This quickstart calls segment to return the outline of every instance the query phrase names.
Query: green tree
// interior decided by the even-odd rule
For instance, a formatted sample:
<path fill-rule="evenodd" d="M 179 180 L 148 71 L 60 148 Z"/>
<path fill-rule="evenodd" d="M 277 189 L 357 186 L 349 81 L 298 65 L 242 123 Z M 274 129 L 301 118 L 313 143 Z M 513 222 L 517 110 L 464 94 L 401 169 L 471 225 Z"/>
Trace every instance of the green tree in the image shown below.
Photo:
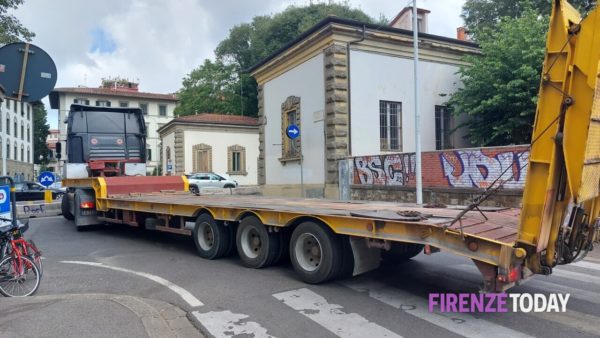
<path fill-rule="evenodd" d="M 350 8 L 347 3 L 338 4 L 334 3 L 327 4 L 319 3 L 302 7 L 290 6 L 285 11 L 269 16 L 255 16 L 251 23 L 244 23 L 236 26 L 231 29 L 228 37 L 219 44 L 215 51 L 216 61 L 207 60 L 199 67 L 195 69 L 183 79 L 183 86 L 179 92 L 180 104 L 176 111 L 177 115 L 189 115 L 198 112 L 210 112 L 251 115 L 256 116 L 258 111 L 257 92 L 257 85 L 254 79 L 243 71 L 286 44 L 327 16 L 331 15 L 368 22 L 375 21 L 359 10 Z"/>
<path fill-rule="evenodd" d="M 0 45 L 1 45 L 22 40 L 29 41 L 36 35 L 26 28 L 12 15 L 8 14 L 8 11 L 16 9 L 23 3 L 23 0 L 0 0 Z"/>
<path fill-rule="evenodd" d="M 542 16 L 548 16 L 551 14 L 552 0 L 504 0 L 500 1 L 494 0 L 467 0 L 463 6 L 461 15 L 465 23 L 467 30 L 472 33 L 475 40 L 479 40 L 477 36 L 477 32 L 481 32 L 483 28 L 492 28 L 499 24 L 500 20 L 505 17 L 512 18 L 517 18 L 522 16 L 524 12 L 531 10 Z M 583 13 L 587 12 L 591 5 L 596 1 L 586 0 L 570 0 L 569 2 Z"/>
<path fill-rule="evenodd" d="M 42 102 L 37 102 L 33 104 L 33 122 L 34 126 L 33 135 L 34 159 L 34 164 L 40 164 L 44 165 L 48 163 L 49 151 L 46 141 L 49 131 L 49 126 L 47 123 L 47 113 L 45 106 Z M 42 158 L 40 161 L 40 155 Z"/>
<path fill-rule="evenodd" d="M 526 9 L 520 18 L 503 17 L 495 28 L 485 27 L 475 30 L 481 50 L 481 56 L 467 56 L 466 61 L 471 65 L 462 67 L 459 72 L 464 86 L 451 96 L 449 103 L 455 114 L 466 114 L 470 117 L 465 124 L 469 132 L 468 137 L 473 144 L 484 146 L 526 143 L 530 142 L 533 119 L 535 115 L 537 96 L 544 54 L 545 38 L 548 22 L 547 17 L 540 17 L 534 9 Z"/>

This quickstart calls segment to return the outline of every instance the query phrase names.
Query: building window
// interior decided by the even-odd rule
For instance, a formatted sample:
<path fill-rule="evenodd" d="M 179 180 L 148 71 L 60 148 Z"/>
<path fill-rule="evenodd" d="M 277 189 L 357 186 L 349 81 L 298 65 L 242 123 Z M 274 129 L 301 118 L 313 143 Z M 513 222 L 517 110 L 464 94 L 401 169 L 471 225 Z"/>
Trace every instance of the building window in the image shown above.
<path fill-rule="evenodd" d="M 402 151 L 402 119 L 401 104 L 400 102 L 380 101 L 380 150 L 385 151 Z"/>
<path fill-rule="evenodd" d="M 6 122 L 6 131 L 7 135 L 10 135 L 10 119 L 11 118 L 7 117 Z"/>
<path fill-rule="evenodd" d="M 17 130 L 17 124 L 16 117 L 13 124 L 13 129 L 15 138 L 19 137 L 18 136 L 17 133 L 18 135 Z"/>
<path fill-rule="evenodd" d="M 152 150 L 150 149 L 146 149 L 146 160 L 148 161 L 152 161 Z"/>
<path fill-rule="evenodd" d="M 96 106 L 101 107 L 111 107 L 111 102 L 107 100 L 97 100 L 96 102 Z"/>
<path fill-rule="evenodd" d="M 14 146 L 14 150 L 13 157 L 14 155 L 14 160 L 18 160 L 17 155 L 18 157 L 17 148 L 16 140 Z"/>
<path fill-rule="evenodd" d="M 28 124 L 27 131 L 27 141 L 30 142 L 31 142 L 31 136 L 30 127 Z"/>
<path fill-rule="evenodd" d="M 21 134 L 21 139 L 24 140 L 24 134 L 25 136 L 24 129 L 24 125 L 22 121 L 21 125 L 20 136 Z"/>
<path fill-rule="evenodd" d="M 23 118 L 25 114 L 24 103 L 22 100 L 20 103 L 20 109 L 21 115 Z"/>
<path fill-rule="evenodd" d="M 14 101 L 13 104 L 13 110 L 16 114 L 17 110 L 17 101 Z"/>
<path fill-rule="evenodd" d="M 119 103 L 119 107 L 125 108 L 129 107 L 129 102 L 125 101 L 120 101 Z"/>
<path fill-rule="evenodd" d="M 197 144 L 192 147 L 192 151 L 193 169 L 194 172 L 207 172 L 212 171 L 212 146 L 205 144 Z"/>
<path fill-rule="evenodd" d="M 28 104 L 27 107 L 27 120 L 30 120 L 31 109 L 31 105 Z"/>
<path fill-rule="evenodd" d="M 452 148 L 450 136 L 451 126 L 452 121 L 451 118 L 451 113 L 448 108 L 449 107 L 436 105 L 435 108 L 435 121 L 436 149 L 439 150 L 449 149 Z"/>
<path fill-rule="evenodd" d="M 31 157 L 30 147 L 28 147 L 27 152 L 27 162 L 31 163 L 32 162 Z"/>
<path fill-rule="evenodd" d="M 75 98 L 73 101 L 74 104 L 89 105 L 89 99 L 83 98 Z"/>
<path fill-rule="evenodd" d="M 146 103 L 141 103 L 140 102 L 139 107 L 142 111 L 144 115 L 147 115 L 148 113 L 148 104 Z"/>
<path fill-rule="evenodd" d="M 6 99 L 6 105 L 7 109 L 10 109 L 10 100 L 8 99 Z"/>
<path fill-rule="evenodd" d="M 301 140 L 300 136 L 294 139 L 290 139 L 287 135 L 287 129 L 289 125 L 293 124 L 300 128 L 300 98 L 295 96 L 289 96 L 281 106 L 282 118 L 282 128 L 281 132 L 282 136 L 282 160 L 294 160 L 299 159 L 300 154 Z"/>
<path fill-rule="evenodd" d="M 228 148 L 228 174 L 247 175 L 246 168 L 246 163 L 245 159 L 246 157 L 246 153 L 245 148 L 239 145 L 234 145 L 229 147 Z"/>
<path fill-rule="evenodd" d="M 7 141 L 6 148 L 6 155 L 7 157 L 5 158 L 10 159 L 10 141 Z"/>
<path fill-rule="evenodd" d="M 22 144 L 21 146 L 20 157 L 22 162 L 25 162 L 24 153 L 24 148 Z"/>
<path fill-rule="evenodd" d="M 171 160 L 171 151 L 169 146 L 167 146 L 166 149 L 166 157 L 167 161 Z"/>
<path fill-rule="evenodd" d="M 160 104 L 159 107 L 159 115 L 162 116 L 167 116 L 167 106 L 162 104 Z"/>

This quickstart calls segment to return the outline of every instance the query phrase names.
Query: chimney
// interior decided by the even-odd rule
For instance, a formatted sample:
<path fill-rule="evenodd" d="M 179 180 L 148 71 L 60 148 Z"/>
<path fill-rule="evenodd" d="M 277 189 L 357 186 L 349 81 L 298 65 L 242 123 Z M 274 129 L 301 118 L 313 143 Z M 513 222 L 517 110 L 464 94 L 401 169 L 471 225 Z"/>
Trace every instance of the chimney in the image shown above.
<path fill-rule="evenodd" d="M 457 28 L 457 40 L 467 41 L 469 40 L 467 36 L 467 31 L 465 27 L 463 26 Z"/>
<path fill-rule="evenodd" d="M 408 30 L 412 30 L 412 7 L 408 6 L 403 8 L 389 24 L 391 27 L 403 29 Z M 424 33 L 428 33 L 428 15 L 431 11 L 421 8 L 417 8 L 417 19 L 418 31 Z"/>

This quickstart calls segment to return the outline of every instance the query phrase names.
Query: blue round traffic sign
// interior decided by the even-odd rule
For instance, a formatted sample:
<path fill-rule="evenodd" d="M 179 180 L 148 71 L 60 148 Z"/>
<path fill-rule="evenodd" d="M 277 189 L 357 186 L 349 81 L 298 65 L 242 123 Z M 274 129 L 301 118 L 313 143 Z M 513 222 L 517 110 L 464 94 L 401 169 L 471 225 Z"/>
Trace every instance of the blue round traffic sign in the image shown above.
<path fill-rule="evenodd" d="M 38 182 L 43 185 L 43 186 L 48 187 L 54 183 L 55 181 L 55 177 L 54 173 L 46 171 L 43 172 L 42 171 L 38 177 Z"/>
<path fill-rule="evenodd" d="M 300 131 L 299 127 L 293 124 L 292 124 L 287 127 L 286 133 L 289 139 L 294 139 L 300 136 Z"/>

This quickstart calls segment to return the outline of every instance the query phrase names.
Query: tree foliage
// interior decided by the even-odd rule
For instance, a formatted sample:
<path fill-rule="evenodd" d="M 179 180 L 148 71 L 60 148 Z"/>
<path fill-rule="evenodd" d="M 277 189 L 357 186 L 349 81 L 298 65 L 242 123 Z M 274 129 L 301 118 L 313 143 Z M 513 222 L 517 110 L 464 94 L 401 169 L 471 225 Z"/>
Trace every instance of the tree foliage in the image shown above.
<path fill-rule="evenodd" d="M 513 18 L 503 17 L 494 29 L 486 26 L 476 30 L 481 52 L 481 56 L 467 56 L 466 60 L 471 65 L 462 67 L 459 73 L 464 86 L 451 96 L 449 103 L 456 114 L 466 113 L 469 117 L 465 124 L 469 132 L 468 137 L 473 144 L 484 146 L 528 143 L 530 139 L 544 54 L 545 38 L 548 22 L 547 17 L 540 17 L 533 8 L 525 9 L 521 17 Z"/>
<path fill-rule="evenodd" d="M 360 10 L 350 8 L 347 3 L 314 3 L 304 7 L 290 6 L 283 12 L 268 16 L 255 16 L 251 22 L 238 25 L 231 29 L 228 37 L 219 44 L 215 51 L 216 61 L 207 60 L 183 79 L 182 88 L 179 92 L 180 104 L 176 111 L 177 115 L 189 115 L 198 112 L 209 112 L 250 115 L 256 117 L 258 110 L 257 103 L 257 85 L 254 79 L 244 71 L 286 44 L 327 16 L 331 15 L 368 22 L 374 21 Z"/>
<path fill-rule="evenodd" d="M 512 18 L 517 18 L 522 16 L 524 12 L 531 10 L 542 16 L 550 16 L 552 7 L 552 0 L 504 0 L 500 1 L 494 0 L 467 0 L 463 6 L 461 15 L 465 23 L 467 30 L 472 33 L 475 40 L 479 40 L 476 34 L 486 28 L 495 28 L 503 17 Z M 579 9 L 581 13 L 587 12 L 595 1 L 589 0 L 569 0 L 569 3 Z"/>
<path fill-rule="evenodd" d="M 16 9 L 23 3 L 23 0 L 2 0 L 0 3 L 0 45 L 1 45 L 22 40 L 29 41 L 36 35 L 26 28 L 12 15 L 8 14 L 8 11 Z"/>
<path fill-rule="evenodd" d="M 33 104 L 33 126 L 34 124 L 33 135 L 34 161 L 35 164 L 48 164 L 49 150 L 46 141 L 48 136 L 49 130 L 49 126 L 47 122 L 47 113 L 45 106 L 42 102 L 37 102 Z M 42 158 L 40 161 L 40 155 Z"/>

